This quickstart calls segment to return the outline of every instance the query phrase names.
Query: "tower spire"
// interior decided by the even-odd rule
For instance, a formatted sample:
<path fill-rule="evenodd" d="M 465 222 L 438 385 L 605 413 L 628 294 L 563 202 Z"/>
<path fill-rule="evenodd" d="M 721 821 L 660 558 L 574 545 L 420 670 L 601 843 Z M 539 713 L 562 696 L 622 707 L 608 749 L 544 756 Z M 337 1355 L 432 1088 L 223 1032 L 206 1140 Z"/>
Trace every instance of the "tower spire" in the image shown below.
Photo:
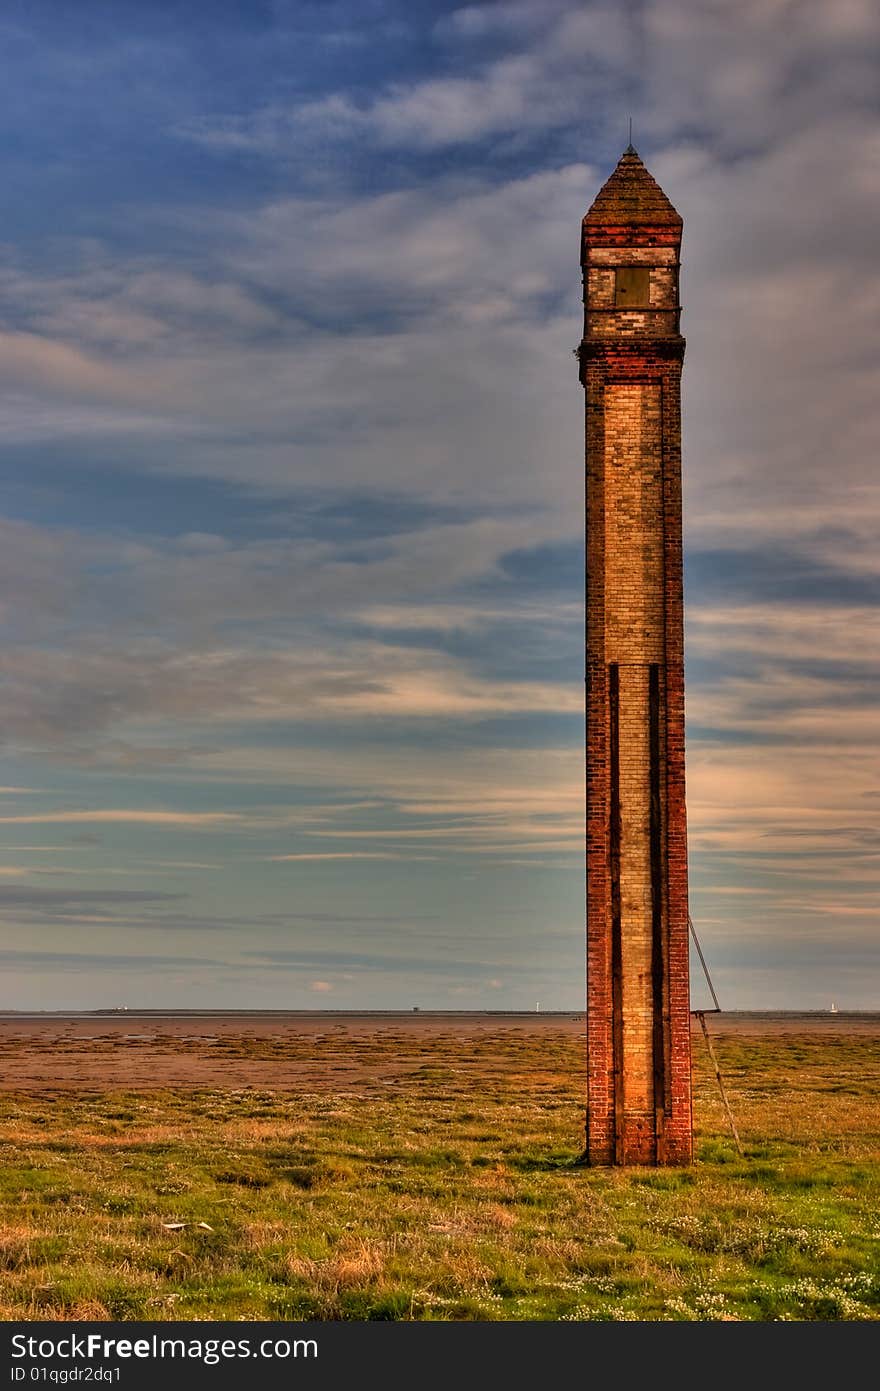
<path fill-rule="evenodd" d="M 678 274 L 682 219 L 630 144 L 582 221 L 585 329 L 578 353 L 586 396 L 587 948 L 588 1093 L 586 1159 L 592 1164 L 684 1164 L 692 1158 L 686 820 L 684 774 L 684 697 L 680 436 L 680 378 L 685 346 L 679 331 Z"/>

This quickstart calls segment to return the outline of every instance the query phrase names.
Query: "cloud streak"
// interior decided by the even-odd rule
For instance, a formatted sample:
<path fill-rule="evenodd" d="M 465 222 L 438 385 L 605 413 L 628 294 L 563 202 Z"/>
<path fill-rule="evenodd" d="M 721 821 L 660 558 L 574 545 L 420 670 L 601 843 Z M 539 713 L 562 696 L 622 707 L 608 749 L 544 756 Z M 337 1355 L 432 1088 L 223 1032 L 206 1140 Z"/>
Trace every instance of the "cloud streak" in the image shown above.
<path fill-rule="evenodd" d="M 0 817 L 0 824 L 12 825 L 101 823 L 106 824 L 133 824 L 163 826 L 184 826 L 190 828 L 221 825 L 241 820 L 237 814 L 225 812 L 206 812 L 202 813 L 131 809 L 96 809 L 49 812 Z"/>

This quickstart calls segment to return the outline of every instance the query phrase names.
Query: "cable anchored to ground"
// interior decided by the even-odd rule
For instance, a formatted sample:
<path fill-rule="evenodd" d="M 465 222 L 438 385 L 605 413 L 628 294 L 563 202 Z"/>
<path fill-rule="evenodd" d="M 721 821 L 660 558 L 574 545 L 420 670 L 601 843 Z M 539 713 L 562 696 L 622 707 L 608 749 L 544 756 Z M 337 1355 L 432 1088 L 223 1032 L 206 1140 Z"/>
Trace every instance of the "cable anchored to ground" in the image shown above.
<path fill-rule="evenodd" d="M 718 1062 L 705 1019 L 706 1013 L 722 1013 L 721 1008 L 691 916 L 688 914 L 688 925 L 703 971 L 714 1006 L 713 1010 L 692 1010 L 691 1013 L 698 1018 L 714 1070 L 721 1097 L 727 1116 L 737 1152 L 740 1157 L 744 1157 L 744 1151 L 729 1103 Z"/>

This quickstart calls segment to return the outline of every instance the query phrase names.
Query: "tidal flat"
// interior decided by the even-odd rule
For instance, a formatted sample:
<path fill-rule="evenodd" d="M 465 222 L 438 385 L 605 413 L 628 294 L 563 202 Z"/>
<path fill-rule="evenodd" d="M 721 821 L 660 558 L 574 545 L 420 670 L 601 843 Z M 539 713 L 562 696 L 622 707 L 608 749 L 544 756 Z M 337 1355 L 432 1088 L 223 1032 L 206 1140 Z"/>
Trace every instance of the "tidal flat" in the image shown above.
<path fill-rule="evenodd" d="M 583 1141 L 584 1023 L 578 1015 L 125 1015 L 6 1016 L 0 1022 L 0 1315 L 3 1319 L 766 1320 L 866 1320 L 880 1318 L 880 1016 L 719 1016 L 709 1021 L 745 1153 L 736 1152 L 701 1035 L 693 1032 L 696 1162 L 687 1169 L 588 1170 L 574 1165 Z"/>

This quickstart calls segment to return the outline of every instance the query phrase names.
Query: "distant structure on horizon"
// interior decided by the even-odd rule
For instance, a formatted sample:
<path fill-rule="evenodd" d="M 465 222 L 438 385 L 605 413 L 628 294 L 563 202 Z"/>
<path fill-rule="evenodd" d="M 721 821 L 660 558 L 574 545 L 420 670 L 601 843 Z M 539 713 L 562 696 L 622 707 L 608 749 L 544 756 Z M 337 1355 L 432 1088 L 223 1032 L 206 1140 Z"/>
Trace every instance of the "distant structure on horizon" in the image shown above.
<path fill-rule="evenodd" d="M 686 810 L 685 801 L 680 379 L 686 340 L 680 334 L 679 272 L 682 220 L 630 144 L 583 219 L 581 250 L 584 290 L 584 335 L 577 352 L 586 399 L 586 644 L 587 990 L 588 1084 L 585 1162 L 596 1165 L 685 1164 L 692 1160 L 692 1128 Z"/>

